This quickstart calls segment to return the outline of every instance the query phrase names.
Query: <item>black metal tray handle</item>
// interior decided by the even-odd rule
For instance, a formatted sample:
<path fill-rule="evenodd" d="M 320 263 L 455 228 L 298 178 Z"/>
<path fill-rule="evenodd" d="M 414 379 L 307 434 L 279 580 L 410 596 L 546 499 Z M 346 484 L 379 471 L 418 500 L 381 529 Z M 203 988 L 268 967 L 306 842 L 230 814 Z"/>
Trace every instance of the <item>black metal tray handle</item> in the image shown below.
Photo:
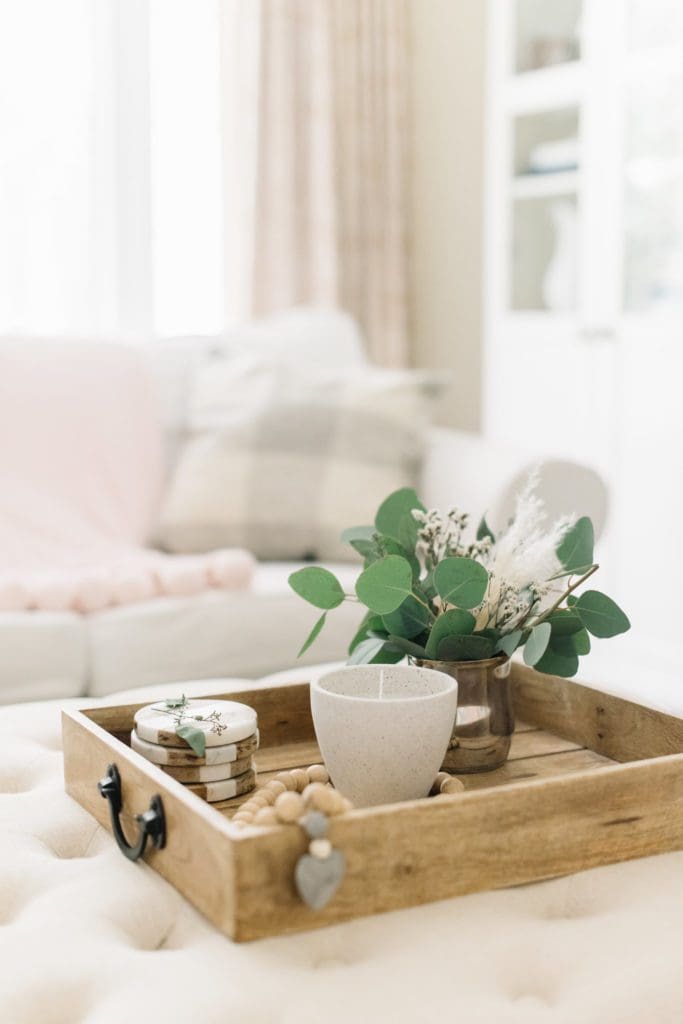
<path fill-rule="evenodd" d="M 149 838 L 156 849 L 163 849 L 166 842 L 166 824 L 162 800 L 159 795 L 152 796 L 148 810 L 142 814 L 136 815 L 136 820 L 139 826 L 139 834 L 136 842 L 132 845 L 127 841 L 120 822 L 120 815 L 122 808 L 121 781 L 119 772 L 115 764 L 110 764 L 107 769 L 107 775 L 97 783 L 101 796 L 109 801 L 112 829 L 121 852 L 132 861 L 136 861 L 143 856 Z"/>

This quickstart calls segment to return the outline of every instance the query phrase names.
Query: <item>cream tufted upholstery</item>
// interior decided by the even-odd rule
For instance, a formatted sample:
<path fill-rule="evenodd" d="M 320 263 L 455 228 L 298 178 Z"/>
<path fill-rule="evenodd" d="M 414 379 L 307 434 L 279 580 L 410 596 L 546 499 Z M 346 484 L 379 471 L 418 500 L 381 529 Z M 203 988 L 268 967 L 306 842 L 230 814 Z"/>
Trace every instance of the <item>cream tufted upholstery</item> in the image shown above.
<path fill-rule="evenodd" d="M 0 1023 L 7 1024 L 126 1024 L 135 1020 L 171 1024 L 339 1024 L 409 1024 L 456 1021 L 466 1024 L 577 1024 L 672 1024 L 683 1019 L 683 984 L 679 964 L 683 932 L 683 852 L 606 868 L 533 886 L 478 895 L 363 920 L 299 936 L 236 946 L 216 932 L 167 884 L 148 868 L 126 862 L 106 833 L 62 791 L 59 708 L 56 702 L 0 708 Z"/>

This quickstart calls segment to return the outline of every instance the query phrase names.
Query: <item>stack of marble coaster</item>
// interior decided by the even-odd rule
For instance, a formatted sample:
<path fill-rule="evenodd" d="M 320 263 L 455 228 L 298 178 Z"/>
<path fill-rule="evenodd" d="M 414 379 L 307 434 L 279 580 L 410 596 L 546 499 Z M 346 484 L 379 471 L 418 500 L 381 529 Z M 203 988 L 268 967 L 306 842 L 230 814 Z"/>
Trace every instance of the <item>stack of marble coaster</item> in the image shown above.
<path fill-rule="evenodd" d="M 189 700 L 183 705 L 181 722 L 204 732 L 205 748 L 203 755 L 198 754 L 176 731 L 177 713 L 164 701 L 140 709 L 135 715 L 135 727 L 131 734 L 131 748 L 208 802 L 228 800 L 247 793 L 255 788 L 256 777 L 252 757 L 259 745 L 256 711 L 246 705 L 237 702 L 216 700 Z"/>

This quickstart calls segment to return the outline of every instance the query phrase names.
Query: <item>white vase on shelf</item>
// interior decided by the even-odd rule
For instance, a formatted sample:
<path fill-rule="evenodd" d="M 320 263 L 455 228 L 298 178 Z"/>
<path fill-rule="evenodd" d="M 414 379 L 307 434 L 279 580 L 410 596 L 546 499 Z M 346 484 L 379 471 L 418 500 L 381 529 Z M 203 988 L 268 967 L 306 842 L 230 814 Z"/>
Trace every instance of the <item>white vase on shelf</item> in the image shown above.
<path fill-rule="evenodd" d="M 577 304 L 577 256 L 578 222 L 576 206 L 568 200 L 559 200 L 551 204 L 550 213 L 554 235 L 553 252 L 544 275 L 542 289 L 543 301 L 546 309 L 553 312 L 568 312 L 574 310 Z"/>

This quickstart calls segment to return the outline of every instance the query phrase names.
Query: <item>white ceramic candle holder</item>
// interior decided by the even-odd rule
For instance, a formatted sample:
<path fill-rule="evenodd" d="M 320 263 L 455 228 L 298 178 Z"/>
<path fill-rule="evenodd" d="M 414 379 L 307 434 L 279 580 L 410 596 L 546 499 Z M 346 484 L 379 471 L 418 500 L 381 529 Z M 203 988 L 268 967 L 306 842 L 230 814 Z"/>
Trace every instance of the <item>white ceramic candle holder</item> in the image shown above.
<path fill-rule="evenodd" d="M 444 672 L 410 666 L 367 665 L 342 668 L 323 675 L 311 683 L 311 702 L 314 727 L 323 758 L 335 786 L 357 806 L 369 806 L 421 798 L 427 796 L 441 765 L 450 740 L 457 707 L 457 682 Z"/>

